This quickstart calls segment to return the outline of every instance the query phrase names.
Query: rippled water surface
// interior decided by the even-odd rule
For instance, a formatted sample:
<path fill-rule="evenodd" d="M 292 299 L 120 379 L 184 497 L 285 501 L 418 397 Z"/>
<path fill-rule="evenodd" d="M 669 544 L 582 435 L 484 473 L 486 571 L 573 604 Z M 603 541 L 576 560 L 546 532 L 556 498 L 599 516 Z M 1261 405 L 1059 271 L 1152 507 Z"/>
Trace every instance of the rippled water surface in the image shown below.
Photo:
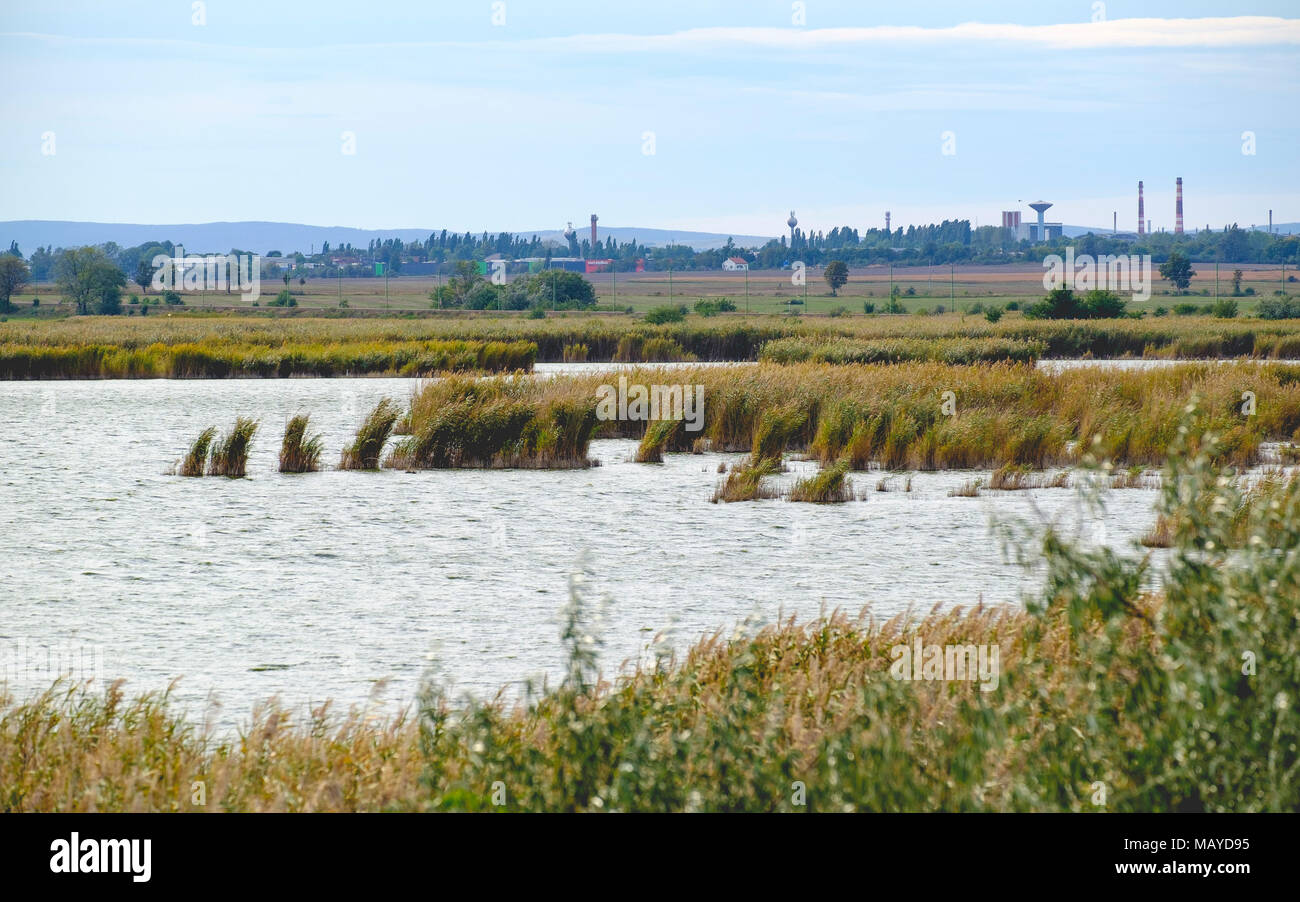
<path fill-rule="evenodd" d="M 1154 491 L 1109 491 L 1103 520 L 1081 513 L 1074 490 L 1059 489 L 949 497 L 949 490 L 983 473 L 915 474 L 911 491 L 874 491 L 882 473 L 856 475 L 867 500 L 823 506 L 771 501 L 728 505 L 709 504 L 720 464 L 742 455 L 670 455 L 665 465 L 635 465 L 631 440 L 595 441 L 590 452 L 603 466 L 581 471 L 324 472 L 289 476 L 276 473 L 279 440 L 288 417 L 306 411 L 324 437 L 329 467 L 370 406 L 385 394 L 406 402 L 415 383 L 401 378 L 327 380 L 0 382 L 0 502 L 6 539 L 0 558 L 0 662 L 20 695 L 49 685 L 48 659 L 95 650 L 103 677 L 125 677 L 129 691 L 160 689 L 182 676 L 176 695 L 195 712 L 214 694 L 228 723 L 243 721 L 254 703 L 275 695 L 295 710 L 328 698 L 344 706 L 365 701 L 379 685 L 390 705 L 409 701 L 431 652 L 460 687 L 483 693 L 561 668 L 557 617 L 580 557 L 586 556 L 589 595 L 607 599 L 605 669 L 642 656 L 659 630 L 679 649 L 707 632 L 731 629 L 747 617 L 816 616 L 823 609 L 871 607 L 880 616 L 931 606 L 1015 601 L 1040 578 L 1006 562 L 989 520 L 1055 518 L 1088 540 L 1127 546 L 1152 525 Z M 261 420 L 245 480 L 175 478 L 164 473 L 204 425 L 228 426 L 238 414 Z M 792 461 L 790 480 L 813 465 Z M 886 487 L 902 489 L 906 476 L 892 476 Z"/>

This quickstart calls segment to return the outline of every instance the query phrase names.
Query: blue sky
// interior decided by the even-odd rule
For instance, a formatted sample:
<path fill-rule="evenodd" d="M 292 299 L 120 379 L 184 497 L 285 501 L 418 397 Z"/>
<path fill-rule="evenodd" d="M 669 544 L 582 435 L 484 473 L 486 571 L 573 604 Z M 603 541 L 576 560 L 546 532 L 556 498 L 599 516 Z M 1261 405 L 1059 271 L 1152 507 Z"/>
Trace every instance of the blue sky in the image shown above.
<path fill-rule="evenodd" d="M 803 25 L 791 0 L 587 3 L 475 0 L 373 3 L 206 1 L 200 26 L 191 0 L 12 4 L 0 8 L 0 114 L 0 219 L 190 222 L 258 219 L 370 228 L 549 229 L 599 213 L 602 224 L 777 235 L 792 207 L 806 228 L 875 227 L 891 209 L 895 225 L 969 216 L 984 225 L 1038 197 L 1055 202 L 1048 218 L 1076 224 L 1135 228 L 1137 180 L 1146 182 L 1147 214 L 1156 227 L 1172 228 L 1174 178 L 1184 177 L 1187 226 L 1264 223 L 1300 220 L 1300 8 L 1293 2 L 1106 2 L 1103 22 L 1091 1 L 988 3 L 851 3 L 805 0 Z M 1242 154 L 1242 132 L 1254 133 L 1255 154 Z M 345 131 L 355 136 L 355 154 L 344 154 Z"/>

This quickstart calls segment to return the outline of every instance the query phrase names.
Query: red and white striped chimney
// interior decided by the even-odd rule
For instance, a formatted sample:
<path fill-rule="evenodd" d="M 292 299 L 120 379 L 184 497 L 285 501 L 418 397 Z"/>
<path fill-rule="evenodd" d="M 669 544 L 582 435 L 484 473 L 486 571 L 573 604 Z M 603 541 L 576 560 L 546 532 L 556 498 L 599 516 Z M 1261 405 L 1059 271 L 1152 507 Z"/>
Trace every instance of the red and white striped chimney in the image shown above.
<path fill-rule="evenodd" d="M 1143 182 L 1139 180 L 1138 187 L 1138 223 L 1137 234 L 1140 236 L 1144 234 L 1145 216 L 1144 209 Z"/>
<path fill-rule="evenodd" d="M 1181 177 L 1176 178 L 1176 215 L 1175 234 L 1183 234 L 1184 230 L 1183 223 L 1183 181 Z"/>

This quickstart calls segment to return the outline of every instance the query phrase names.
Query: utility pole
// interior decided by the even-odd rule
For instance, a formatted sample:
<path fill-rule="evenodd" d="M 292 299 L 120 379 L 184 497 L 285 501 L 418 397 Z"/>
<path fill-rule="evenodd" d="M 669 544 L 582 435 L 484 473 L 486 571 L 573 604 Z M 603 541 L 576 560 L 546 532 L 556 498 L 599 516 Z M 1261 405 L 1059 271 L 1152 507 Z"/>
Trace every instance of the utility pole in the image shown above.
<path fill-rule="evenodd" d="M 955 306 L 955 264 L 950 263 L 950 306 Z"/>
<path fill-rule="evenodd" d="M 746 309 L 746 313 L 749 314 L 749 293 L 748 272 L 748 268 L 745 271 L 745 289 Z"/>
<path fill-rule="evenodd" d="M 1219 264 L 1216 260 L 1215 267 L 1215 297 L 1216 303 L 1219 299 Z"/>
<path fill-rule="evenodd" d="M 889 291 L 889 302 L 888 309 L 891 313 L 895 312 L 893 308 L 894 306 L 894 292 L 893 288 L 894 284 L 893 277 L 893 268 L 892 261 L 889 265 L 889 280 L 890 284 Z"/>
<path fill-rule="evenodd" d="M 613 298 L 612 302 L 614 306 L 617 306 L 616 268 L 616 260 L 611 260 L 611 274 L 612 294 Z"/>

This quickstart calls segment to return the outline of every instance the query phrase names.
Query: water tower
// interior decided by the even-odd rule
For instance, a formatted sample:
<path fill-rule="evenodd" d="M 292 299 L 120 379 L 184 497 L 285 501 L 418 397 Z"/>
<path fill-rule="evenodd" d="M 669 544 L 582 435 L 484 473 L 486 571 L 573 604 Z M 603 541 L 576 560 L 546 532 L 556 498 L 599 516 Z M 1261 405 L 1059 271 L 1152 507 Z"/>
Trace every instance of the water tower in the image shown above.
<path fill-rule="evenodd" d="M 1029 204 L 1030 208 L 1037 212 L 1037 240 L 1041 242 L 1046 241 L 1044 212 L 1054 204 L 1040 200 Z"/>

